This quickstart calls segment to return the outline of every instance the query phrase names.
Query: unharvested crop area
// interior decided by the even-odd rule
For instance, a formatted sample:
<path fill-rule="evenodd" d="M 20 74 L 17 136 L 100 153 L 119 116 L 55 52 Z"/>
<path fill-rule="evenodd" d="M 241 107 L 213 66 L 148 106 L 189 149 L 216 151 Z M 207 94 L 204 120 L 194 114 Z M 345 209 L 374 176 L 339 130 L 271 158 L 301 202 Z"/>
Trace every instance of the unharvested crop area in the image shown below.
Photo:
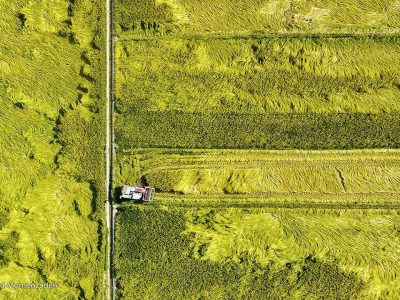
<path fill-rule="evenodd" d="M 116 97 L 116 134 L 120 147 L 127 149 L 134 147 L 232 148 L 304 149 L 399 148 L 399 117 L 400 75 L 398 67 L 400 54 L 400 42 L 398 38 L 379 37 L 375 38 L 364 37 L 330 38 L 313 37 L 305 38 L 256 38 L 223 40 L 219 39 L 154 39 L 143 41 L 117 42 Z"/>
<path fill-rule="evenodd" d="M 285 149 L 354 149 L 377 148 L 400 148 L 400 114 L 394 114 L 263 114 L 232 114 L 164 112 L 143 112 L 129 113 L 117 116 L 116 125 L 116 136 L 120 150 L 128 150 L 134 147 L 198 148 Z"/>
<path fill-rule="evenodd" d="M 117 277 L 121 286 L 119 297 L 125 299 L 166 299 L 216 299 L 304 299 L 308 298 L 327 299 L 395 299 L 399 291 L 398 273 L 399 267 L 399 216 L 396 210 L 377 211 L 351 210 L 266 209 L 206 208 L 184 208 L 151 206 L 147 207 L 124 207 L 118 216 L 116 265 L 118 269 Z"/>
<path fill-rule="evenodd" d="M 303 37 L 249 38 L 238 39 L 153 39 L 142 41 L 118 41 L 116 47 L 116 85 L 117 111 L 123 114 L 146 110 L 166 112 L 175 111 L 185 112 L 252 113 L 366 113 L 399 112 L 398 100 L 400 95 L 400 39 L 396 37 L 349 37 L 343 38 Z"/>
<path fill-rule="evenodd" d="M 29 283 L 57 282 L 58 287 L 53 289 L 0 289 L 0 299 L 100 299 L 103 295 L 103 224 L 104 172 L 103 150 L 104 62 L 103 44 L 104 16 L 102 1 L 86 0 L 64 1 L 20 1 L 0 0 L 0 7 L 0 128 L 0 282 Z"/>
<path fill-rule="evenodd" d="M 127 38 L 140 36 L 186 34 L 229 34 L 233 35 L 255 33 L 326 33 L 330 34 L 351 33 L 399 33 L 400 21 L 399 1 L 395 0 L 384 0 L 376 1 L 370 0 L 358 1 L 346 0 L 330 1 L 313 0 L 309 1 L 299 0 L 238 0 L 234 1 L 226 0 L 207 0 L 203 1 L 193 0 L 122 0 L 116 2 L 117 31 L 119 36 Z"/>
<path fill-rule="evenodd" d="M 148 205 L 120 204 L 117 219 L 115 266 L 117 279 L 117 294 L 120 299 L 396 299 L 400 289 L 399 241 L 400 157 L 400 70 L 400 10 L 399 1 L 382 0 L 378 1 L 270 1 L 120 0 L 115 5 L 116 28 L 115 111 L 115 135 L 117 150 L 115 165 L 115 193 L 122 184 L 152 186 L 156 188 L 155 202 Z"/>

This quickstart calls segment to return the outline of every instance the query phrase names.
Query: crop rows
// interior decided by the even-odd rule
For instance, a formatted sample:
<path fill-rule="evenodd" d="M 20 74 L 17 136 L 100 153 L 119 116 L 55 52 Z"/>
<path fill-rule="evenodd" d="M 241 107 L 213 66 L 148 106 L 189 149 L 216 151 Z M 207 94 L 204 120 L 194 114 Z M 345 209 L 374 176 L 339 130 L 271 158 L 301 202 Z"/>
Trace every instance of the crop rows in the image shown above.
<path fill-rule="evenodd" d="M 127 114 L 122 117 L 118 117 L 116 121 L 116 137 L 120 149 L 130 149 L 135 147 L 198 148 L 234 148 L 291 149 L 343 149 L 374 148 L 400 148 L 400 114 L 282 114 L 213 114 L 170 112 L 141 112 Z"/>

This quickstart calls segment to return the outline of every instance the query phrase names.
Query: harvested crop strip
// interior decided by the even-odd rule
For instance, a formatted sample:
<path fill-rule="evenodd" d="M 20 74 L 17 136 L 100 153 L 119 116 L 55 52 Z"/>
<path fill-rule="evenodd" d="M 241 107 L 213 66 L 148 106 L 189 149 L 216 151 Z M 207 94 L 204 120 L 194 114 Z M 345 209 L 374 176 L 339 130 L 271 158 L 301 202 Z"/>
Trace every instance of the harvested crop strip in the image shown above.
<path fill-rule="evenodd" d="M 377 204 L 390 207 L 400 200 L 400 153 L 396 150 L 308 151 L 226 150 L 142 149 L 121 152 L 118 157 L 119 172 L 116 177 L 116 184 L 144 184 L 153 186 L 158 190 L 157 199 L 163 201 L 176 199 L 188 201 L 227 201 L 249 203 L 257 202 L 297 204 L 306 203 L 322 203 Z"/>

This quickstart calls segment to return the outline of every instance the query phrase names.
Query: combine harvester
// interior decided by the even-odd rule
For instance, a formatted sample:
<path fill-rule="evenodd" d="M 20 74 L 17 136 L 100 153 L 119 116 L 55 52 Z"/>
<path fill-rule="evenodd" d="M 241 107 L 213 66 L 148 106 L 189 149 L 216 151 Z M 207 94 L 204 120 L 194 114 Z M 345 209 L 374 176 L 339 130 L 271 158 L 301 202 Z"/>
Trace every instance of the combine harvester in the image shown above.
<path fill-rule="evenodd" d="M 126 199 L 135 201 L 139 201 L 148 202 L 152 201 L 155 190 L 154 188 L 150 187 L 137 187 L 133 186 L 123 185 L 121 189 L 120 199 Z"/>

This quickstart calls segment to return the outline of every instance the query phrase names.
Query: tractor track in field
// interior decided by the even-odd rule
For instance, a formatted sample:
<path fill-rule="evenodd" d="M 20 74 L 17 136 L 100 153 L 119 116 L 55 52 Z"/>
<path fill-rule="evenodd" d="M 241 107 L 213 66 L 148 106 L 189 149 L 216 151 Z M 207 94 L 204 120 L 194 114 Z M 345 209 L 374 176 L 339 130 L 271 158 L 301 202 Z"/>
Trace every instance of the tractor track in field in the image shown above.
<path fill-rule="evenodd" d="M 307 34 L 303 33 L 290 33 L 270 34 L 266 33 L 254 34 L 227 34 L 223 35 L 213 34 L 188 34 L 172 35 L 150 36 L 140 36 L 120 38 L 121 37 L 116 38 L 116 41 L 121 42 L 137 41 L 166 40 L 176 39 L 187 40 L 239 40 L 262 39 L 270 39 L 274 38 L 279 39 L 296 39 L 300 38 L 321 39 L 342 39 L 346 38 L 359 39 L 378 39 L 376 40 L 391 38 L 400 38 L 400 32 L 395 32 L 393 33 L 372 33 L 368 34 L 364 33 L 324 33 L 326 34 L 311 33 Z"/>

